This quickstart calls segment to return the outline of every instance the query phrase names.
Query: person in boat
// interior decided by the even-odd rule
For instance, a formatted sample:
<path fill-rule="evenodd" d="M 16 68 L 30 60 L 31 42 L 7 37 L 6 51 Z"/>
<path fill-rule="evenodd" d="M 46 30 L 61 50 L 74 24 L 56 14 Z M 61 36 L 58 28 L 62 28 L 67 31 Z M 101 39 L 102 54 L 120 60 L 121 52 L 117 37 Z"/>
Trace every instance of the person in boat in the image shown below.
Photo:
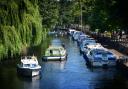
<path fill-rule="evenodd" d="M 53 55 L 53 51 L 51 49 L 50 51 L 50 55 Z"/>
<path fill-rule="evenodd" d="M 32 59 L 35 60 L 37 59 L 36 56 L 35 57 L 33 53 Z"/>

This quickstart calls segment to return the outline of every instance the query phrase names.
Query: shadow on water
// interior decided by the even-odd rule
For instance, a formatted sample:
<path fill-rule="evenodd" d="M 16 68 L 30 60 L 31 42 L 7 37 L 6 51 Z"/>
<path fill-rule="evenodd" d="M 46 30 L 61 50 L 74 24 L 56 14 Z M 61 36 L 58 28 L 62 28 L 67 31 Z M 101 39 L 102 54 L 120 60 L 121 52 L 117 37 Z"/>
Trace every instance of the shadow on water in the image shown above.
<path fill-rule="evenodd" d="M 36 76 L 31 78 L 29 77 L 30 78 L 26 77 L 18 76 L 18 79 L 23 82 L 21 83 L 22 85 L 23 86 L 19 88 L 22 89 L 39 89 L 39 82 L 41 78 L 39 77 L 41 76 Z"/>
<path fill-rule="evenodd" d="M 32 77 L 26 77 L 19 75 L 17 75 L 17 76 L 20 81 L 29 82 L 30 82 L 30 83 L 41 79 L 41 76 L 40 75 Z"/>

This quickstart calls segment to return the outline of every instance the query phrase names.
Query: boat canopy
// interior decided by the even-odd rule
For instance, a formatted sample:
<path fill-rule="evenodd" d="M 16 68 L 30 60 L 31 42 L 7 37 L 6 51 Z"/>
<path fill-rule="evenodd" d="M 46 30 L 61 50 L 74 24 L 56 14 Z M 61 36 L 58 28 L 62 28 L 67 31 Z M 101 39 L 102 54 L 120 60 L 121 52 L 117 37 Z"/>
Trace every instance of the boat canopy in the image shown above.
<path fill-rule="evenodd" d="M 65 49 L 63 47 L 59 46 L 50 46 L 45 52 L 45 56 L 59 56 L 66 55 L 64 53 Z"/>
<path fill-rule="evenodd" d="M 34 56 L 26 56 L 21 58 L 21 63 L 24 64 L 38 64 L 37 58 Z"/>

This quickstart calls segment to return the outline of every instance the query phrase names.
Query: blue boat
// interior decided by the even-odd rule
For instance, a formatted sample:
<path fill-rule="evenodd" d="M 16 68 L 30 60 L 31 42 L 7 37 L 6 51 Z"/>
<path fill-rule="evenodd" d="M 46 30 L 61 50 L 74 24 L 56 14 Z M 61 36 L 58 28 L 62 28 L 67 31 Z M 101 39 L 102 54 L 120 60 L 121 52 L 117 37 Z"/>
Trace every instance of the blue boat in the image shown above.
<path fill-rule="evenodd" d="M 106 65 L 109 66 L 116 66 L 116 57 L 113 53 L 106 49 L 94 49 L 90 50 L 87 54 L 87 57 L 88 61 L 91 65 L 92 66 L 97 67 Z"/>

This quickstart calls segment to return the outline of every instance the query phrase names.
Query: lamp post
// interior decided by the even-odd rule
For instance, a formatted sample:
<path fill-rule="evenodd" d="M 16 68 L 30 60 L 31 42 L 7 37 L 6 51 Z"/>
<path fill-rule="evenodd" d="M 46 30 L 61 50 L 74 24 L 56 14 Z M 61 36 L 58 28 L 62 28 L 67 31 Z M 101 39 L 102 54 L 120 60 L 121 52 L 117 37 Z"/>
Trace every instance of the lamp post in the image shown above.
<path fill-rule="evenodd" d="M 82 18 L 83 20 L 82 16 L 83 18 L 82 9 L 82 1 L 80 0 L 80 14 L 81 12 L 80 20 L 81 24 L 80 22 L 81 26 L 81 31 L 83 31 L 83 25 L 82 27 L 83 23 Z"/>

